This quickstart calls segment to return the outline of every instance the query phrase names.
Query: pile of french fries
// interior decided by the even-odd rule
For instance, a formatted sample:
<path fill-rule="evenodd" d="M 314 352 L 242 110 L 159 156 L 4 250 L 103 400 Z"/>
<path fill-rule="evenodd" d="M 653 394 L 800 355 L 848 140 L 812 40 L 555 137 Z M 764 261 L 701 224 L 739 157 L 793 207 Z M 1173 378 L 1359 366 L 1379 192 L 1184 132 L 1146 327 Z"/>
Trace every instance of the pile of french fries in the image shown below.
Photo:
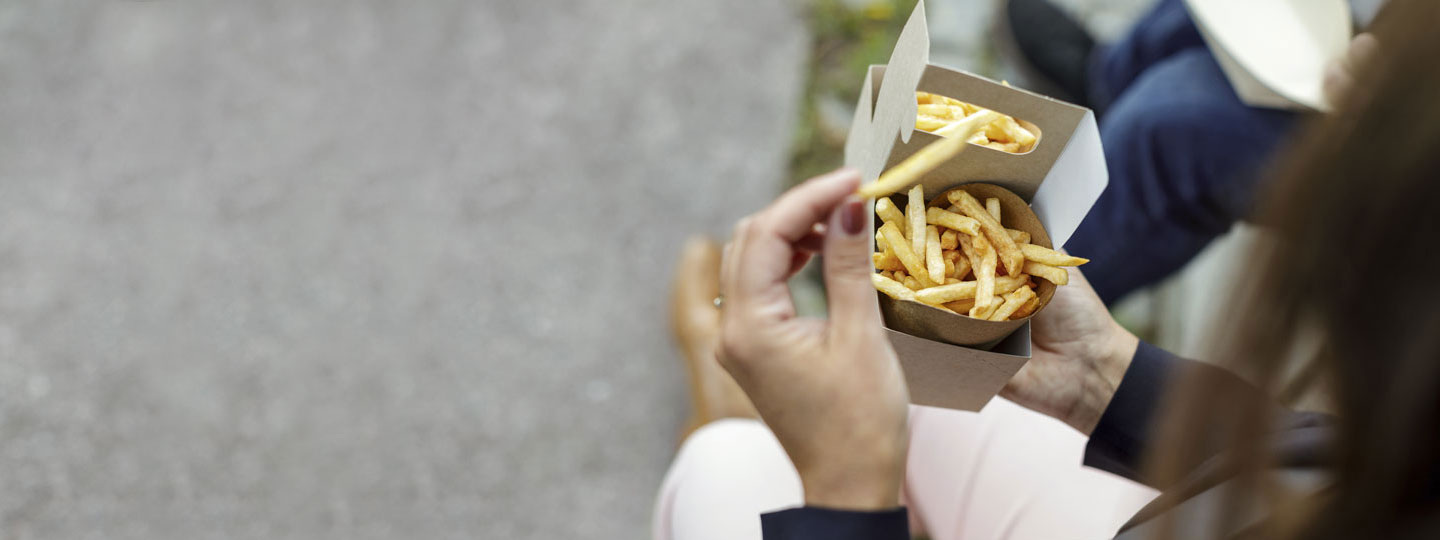
<path fill-rule="evenodd" d="M 1030 243 L 1030 235 L 1023 231 L 1004 228 L 1000 199 L 990 198 L 982 202 L 961 188 L 946 193 L 948 207 L 927 207 L 923 187 L 917 184 L 908 191 L 906 208 L 902 212 L 888 196 L 876 201 L 876 214 L 883 224 L 876 233 L 877 252 L 872 256 L 877 273 L 871 275 L 876 289 L 894 299 L 919 302 L 943 310 L 979 319 L 996 321 L 1017 320 L 1030 316 L 1041 306 L 1033 278 L 1045 279 L 1059 286 L 1068 283 L 1067 266 L 1079 266 L 1089 261 Z"/>
<path fill-rule="evenodd" d="M 951 136 L 945 128 L 977 112 L 986 112 L 990 110 L 948 97 L 917 90 L 916 97 L 918 108 L 916 128 L 944 136 Z M 980 129 L 968 135 L 967 142 L 1011 153 L 1020 154 L 1028 152 L 1034 147 L 1037 137 L 1021 125 L 1011 116 L 999 114 L 999 118 L 990 122 Z"/>

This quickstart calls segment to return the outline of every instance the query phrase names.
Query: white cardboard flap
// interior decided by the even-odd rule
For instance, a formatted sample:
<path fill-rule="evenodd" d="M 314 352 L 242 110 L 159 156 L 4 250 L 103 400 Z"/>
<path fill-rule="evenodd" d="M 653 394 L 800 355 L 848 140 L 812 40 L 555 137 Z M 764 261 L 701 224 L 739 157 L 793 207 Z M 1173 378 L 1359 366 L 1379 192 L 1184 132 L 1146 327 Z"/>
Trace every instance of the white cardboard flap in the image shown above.
<path fill-rule="evenodd" d="M 901 33 L 889 61 L 886 83 L 875 89 L 869 72 L 847 137 L 845 149 L 845 163 L 860 170 L 864 181 L 873 181 L 883 172 L 893 139 L 898 133 L 902 141 L 909 141 L 915 125 L 918 107 L 914 97 L 914 92 L 929 60 L 929 40 L 923 0 L 917 5 Z M 905 109 L 899 113 L 876 114 L 873 102 L 896 104 Z M 874 102 L 869 98 L 879 91 Z"/>
<path fill-rule="evenodd" d="M 1346 0 L 1186 0 L 1191 16 L 1241 100 L 1249 105 L 1268 108 L 1329 110 L 1322 88 L 1326 64 L 1345 55 L 1351 35 L 1352 19 Z"/>
<path fill-rule="evenodd" d="M 1108 174 L 1101 142 L 1093 112 L 1086 111 L 1061 154 L 1057 159 L 1031 201 L 1031 208 L 1045 227 L 1054 246 L 1063 247 L 1096 202 L 1108 184 Z"/>

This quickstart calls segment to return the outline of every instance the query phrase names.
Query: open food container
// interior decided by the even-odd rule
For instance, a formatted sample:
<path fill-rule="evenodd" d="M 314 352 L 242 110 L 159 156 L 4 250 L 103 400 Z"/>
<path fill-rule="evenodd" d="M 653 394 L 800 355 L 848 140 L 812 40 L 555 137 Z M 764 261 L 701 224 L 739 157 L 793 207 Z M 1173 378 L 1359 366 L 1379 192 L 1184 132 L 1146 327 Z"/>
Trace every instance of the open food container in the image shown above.
<path fill-rule="evenodd" d="M 1030 212 L 1015 212 L 1014 204 L 1028 204 L 1042 230 L 1031 236 L 1037 244 L 1048 247 L 1062 247 L 1105 188 L 1108 178 L 1095 119 L 1092 111 L 965 72 L 930 64 L 928 31 L 922 0 L 905 26 L 887 65 L 871 66 L 863 84 L 845 149 L 845 164 L 859 169 L 867 183 L 938 138 L 935 134 L 915 129 L 918 108 L 915 96 L 917 90 L 950 97 L 1014 117 L 1039 138 L 1031 150 L 1018 154 L 971 144 L 958 155 L 922 176 L 919 183 L 929 199 L 965 184 L 986 184 L 1005 188 L 1020 200 L 1001 200 L 1012 217 Z M 973 411 L 979 411 L 1031 357 L 1030 320 L 985 321 L 906 301 L 897 301 L 877 292 L 888 335 L 900 359 L 914 404 Z M 1047 303 L 1054 287 L 1040 293 Z"/>

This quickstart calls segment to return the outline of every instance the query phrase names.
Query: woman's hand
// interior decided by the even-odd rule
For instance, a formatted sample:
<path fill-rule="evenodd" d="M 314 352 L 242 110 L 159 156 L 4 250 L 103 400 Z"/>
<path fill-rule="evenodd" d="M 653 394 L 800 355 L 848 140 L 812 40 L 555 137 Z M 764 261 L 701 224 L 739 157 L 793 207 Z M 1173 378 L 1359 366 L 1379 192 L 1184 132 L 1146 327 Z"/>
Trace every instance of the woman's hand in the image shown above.
<path fill-rule="evenodd" d="M 725 252 L 721 276 L 722 310 L 719 361 L 734 376 L 785 449 L 801 476 L 807 505 L 854 510 L 896 508 L 908 443 L 907 410 L 908 392 L 895 354 L 885 334 L 870 275 L 873 271 L 865 205 L 853 195 L 860 181 L 857 171 L 845 169 L 809 181 L 789 191 L 764 210 L 740 221 Z M 818 250 L 824 251 L 829 319 L 797 318 L 786 281 Z"/>
<path fill-rule="evenodd" d="M 1032 333 L 1034 345 L 1031 359 L 1007 385 L 1000 395 L 1023 406 L 1063 421 L 1088 436 L 1092 432 L 1119 385 L 1138 346 L 1139 340 L 1113 320 L 1105 306 L 1078 269 L 1070 268 L 1069 286 L 1058 287 L 1050 303 L 1033 318 Z"/>

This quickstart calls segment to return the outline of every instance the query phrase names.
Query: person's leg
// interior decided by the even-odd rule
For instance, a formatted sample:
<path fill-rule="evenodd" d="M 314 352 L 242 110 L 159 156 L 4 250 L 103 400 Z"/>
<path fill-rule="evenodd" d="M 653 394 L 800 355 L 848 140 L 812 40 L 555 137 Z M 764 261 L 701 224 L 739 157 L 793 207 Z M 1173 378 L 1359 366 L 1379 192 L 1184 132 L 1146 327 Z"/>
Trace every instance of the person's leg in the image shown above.
<path fill-rule="evenodd" d="M 762 537 L 760 514 L 803 505 L 802 489 L 798 474 L 780 445 L 768 428 L 756 420 L 730 418 L 708 423 L 690 435 L 681 447 L 664 480 L 656 504 L 652 524 L 652 535 L 655 540 L 757 540 Z"/>
<path fill-rule="evenodd" d="M 1260 181 L 1259 172 L 1295 119 L 1294 113 L 1250 107 L 1241 103 L 1208 50 L 1198 49 L 1179 53 L 1144 72 L 1119 98 L 1099 124 L 1109 175 L 1109 186 L 1065 246 L 1073 254 L 1091 259 L 1084 271 L 1101 297 L 1109 304 L 1138 288 L 1153 284 L 1181 268 L 1218 235 L 1247 214 Z"/>
<path fill-rule="evenodd" d="M 912 530 L 923 531 L 933 540 L 1037 540 L 1110 538 L 1124 522 L 1157 494 L 1154 490 L 1116 476 L 1082 466 L 1085 437 L 1067 425 L 997 397 L 979 414 L 924 407 L 912 407 L 910 448 L 904 496 L 911 512 Z"/>
<path fill-rule="evenodd" d="M 1120 95 L 1148 69 L 1176 54 L 1192 49 L 1205 47 L 1204 41 L 1189 15 L 1182 0 L 1160 0 L 1150 11 L 1134 24 L 1126 35 L 1114 43 L 1097 47 L 1091 52 L 1088 74 L 1088 105 L 1101 116 Z"/>

